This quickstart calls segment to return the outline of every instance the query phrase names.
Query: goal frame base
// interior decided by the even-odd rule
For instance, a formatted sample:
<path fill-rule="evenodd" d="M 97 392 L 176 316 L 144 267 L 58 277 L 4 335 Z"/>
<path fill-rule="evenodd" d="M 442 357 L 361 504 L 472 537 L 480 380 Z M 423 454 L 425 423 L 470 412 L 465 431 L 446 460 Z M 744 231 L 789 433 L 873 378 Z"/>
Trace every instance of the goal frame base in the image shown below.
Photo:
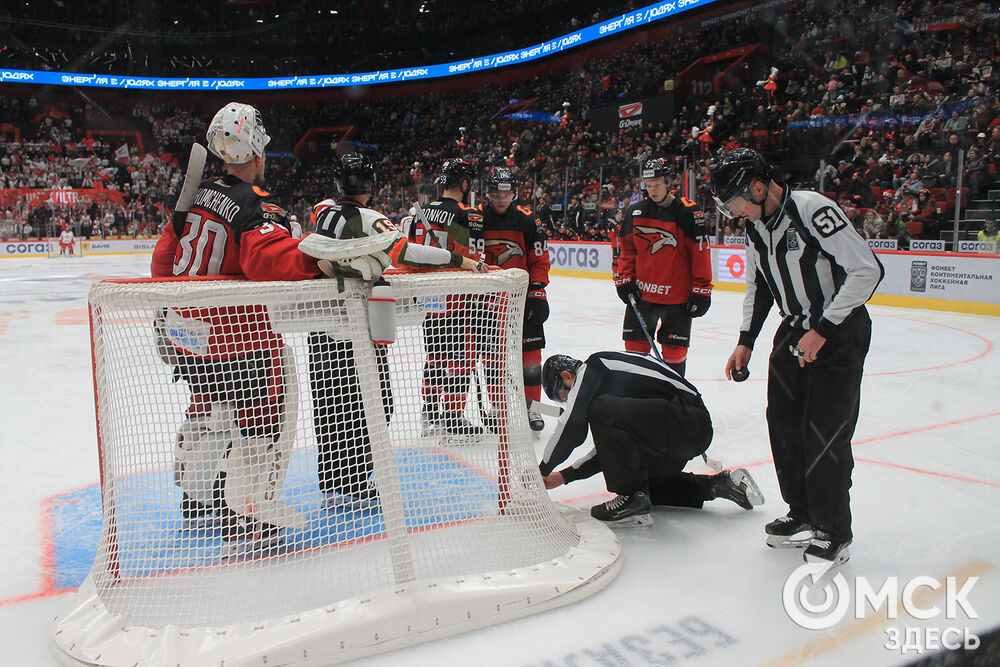
<path fill-rule="evenodd" d="M 72 596 L 70 606 L 53 620 L 52 631 L 58 658 L 63 665 L 123 665 L 146 664 L 197 665 L 216 664 L 237 665 L 328 665 L 430 641 L 559 607 L 596 593 L 613 580 L 620 569 L 621 545 L 610 528 L 578 510 L 560 506 L 560 512 L 573 524 L 581 540 L 562 557 L 525 567 L 458 577 L 418 580 L 282 618 L 218 627 L 179 628 L 130 625 L 107 608 L 98 596 L 90 575 Z M 86 644 L 70 638 L 88 637 Z"/>

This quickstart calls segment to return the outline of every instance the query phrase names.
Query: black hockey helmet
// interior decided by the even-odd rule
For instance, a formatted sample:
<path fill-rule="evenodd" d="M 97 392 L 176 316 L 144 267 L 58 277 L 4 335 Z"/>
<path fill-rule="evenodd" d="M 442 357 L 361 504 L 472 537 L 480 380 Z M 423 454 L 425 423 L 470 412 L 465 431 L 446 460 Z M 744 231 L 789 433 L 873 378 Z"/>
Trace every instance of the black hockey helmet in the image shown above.
<path fill-rule="evenodd" d="M 758 151 L 747 148 L 738 148 L 725 153 L 712 173 L 711 188 L 717 207 L 726 217 L 733 217 L 729 205 L 736 197 L 741 196 L 750 202 L 749 187 L 754 178 L 768 183 L 773 177 L 773 168 Z"/>
<path fill-rule="evenodd" d="M 512 191 L 516 193 L 519 183 L 518 179 L 514 176 L 511 169 L 505 166 L 496 166 L 489 169 L 486 173 L 484 179 L 485 189 L 487 193 L 491 190 L 504 191 Z"/>
<path fill-rule="evenodd" d="M 463 181 L 468 180 L 471 184 L 474 180 L 476 176 L 476 170 L 470 162 L 461 158 L 453 158 L 446 161 L 442 166 L 439 173 L 438 182 L 446 188 L 457 187 L 461 187 Z"/>
<path fill-rule="evenodd" d="M 558 390 L 565 387 L 561 376 L 561 371 L 568 371 L 575 374 L 582 362 L 567 355 L 558 354 L 549 357 L 545 362 L 542 371 L 542 382 L 544 390 L 549 399 L 555 401 L 562 402 L 559 397 Z"/>
<path fill-rule="evenodd" d="M 354 152 L 345 154 L 340 158 L 335 170 L 335 183 L 338 191 L 345 196 L 364 194 L 370 194 L 375 191 L 376 177 L 374 166 L 364 154 Z"/>
<path fill-rule="evenodd" d="M 641 173 L 641 179 L 660 177 L 664 177 L 665 181 L 673 176 L 675 172 L 673 165 L 665 158 L 660 157 L 647 160 L 644 164 Z"/>

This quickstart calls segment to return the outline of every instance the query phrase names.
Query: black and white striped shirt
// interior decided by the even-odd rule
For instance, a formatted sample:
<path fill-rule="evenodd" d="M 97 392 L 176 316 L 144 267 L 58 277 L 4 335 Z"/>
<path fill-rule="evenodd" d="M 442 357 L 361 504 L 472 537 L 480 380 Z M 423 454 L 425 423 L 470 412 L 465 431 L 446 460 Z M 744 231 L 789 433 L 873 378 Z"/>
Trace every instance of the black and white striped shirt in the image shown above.
<path fill-rule="evenodd" d="M 826 337 L 856 309 L 869 300 L 884 274 L 883 267 L 870 248 L 835 202 L 823 195 L 812 191 L 791 191 L 786 185 L 778 210 L 766 222 L 759 220 L 747 225 L 746 274 L 747 286 L 743 309 L 744 314 L 739 343 L 752 348 L 772 304 L 776 302 L 784 322 L 799 329 L 811 329 Z"/>
<path fill-rule="evenodd" d="M 648 355 L 635 352 L 605 351 L 592 354 L 577 370 L 575 382 L 567 397 L 567 404 L 545 449 L 540 467 L 542 475 L 547 475 L 570 456 L 573 451 L 586 440 L 589 429 L 588 411 L 595 398 L 605 394 L 626 398 L 678 398 L 685 403 L 695 403 L 703 407 L 700 394 L 694 386 L 664 363 Z M 589 454 L 574 463 L 571 468 L 563 471 L 567 482 L 587 477 L 601 471 L 594 449 Z"/>

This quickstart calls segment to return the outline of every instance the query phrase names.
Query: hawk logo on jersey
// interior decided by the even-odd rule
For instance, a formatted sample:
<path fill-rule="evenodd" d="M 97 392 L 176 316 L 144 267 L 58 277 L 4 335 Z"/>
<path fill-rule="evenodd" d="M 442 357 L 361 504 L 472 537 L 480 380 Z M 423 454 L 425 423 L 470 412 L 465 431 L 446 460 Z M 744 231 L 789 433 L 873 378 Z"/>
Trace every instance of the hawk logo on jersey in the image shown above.
<path fill-rule="evenodd" d="M 519 245 L 513 242 L 505 240 L 490 240 L 485 243 L 487 248 L 498 246 L 507 248 L 498 254 L 496 260 L 497 266 L 502 266 L 514 256 L 524 256 L 524 251 Z"/>
<path fill-rule="evenodd" d="M 638 232 L 660 237 L 650 244 L 650 255 L 655 254 L 666 246 L 677 247 L 678 243 L 676 237 L 671 233 L 667 231 L 652 227 L 636 225 L 633 228 Z"/>

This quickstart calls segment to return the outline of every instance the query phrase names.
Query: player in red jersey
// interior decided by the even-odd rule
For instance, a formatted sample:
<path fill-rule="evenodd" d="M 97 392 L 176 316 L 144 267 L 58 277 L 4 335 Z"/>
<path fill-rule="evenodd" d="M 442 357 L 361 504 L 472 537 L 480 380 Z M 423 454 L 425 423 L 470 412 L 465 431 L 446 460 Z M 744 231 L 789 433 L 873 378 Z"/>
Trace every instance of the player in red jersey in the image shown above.
<path fill-rule="evenodd" d="M 701 213 L 693 202 L 672 194 L 669 190 L 674 171 L 670 163 L 664 158 L 654 158 L 645 163 L 641 179 L 648 196 L 627 208 L 619 232 L 621 250 L 614 282 L 619 296 L 626 305 L 623 332 L 626 350 L 650 353 L 650 345 L 629 300 L 634 299 L 650 336 L 660 327 L 655 339 L 661 344 L 662 357 L 680 376 L 684 374 L 690 337 L 692 318 L 704 315 L 711 305 L 712 276 L 710 249 Z"/>
<path fill-rule="evenodd" d="M 264 305 L 163 309 L 155 324 L 160 355 L 190 387 L 191 401 L 178 437 L 175 461 L 176 478 L 184 493 L 180 510 L 189 526 L 220 522 L 224 541 L 223 558 L 268 551 L 280 543 L 279 529 L 304 527 L 305 517 L 279 499 L 294 433 L 297 402 L 293 355 L 270 325 Z M 188 212 L 176 214 L 155 247 L 151 267 L 152 277 L 229 275 L 257 281 L 310 279 L 322 275 L 316 260 L 303 254 L 291 234 L 286 212 L 263 188 L 266 161 L 264 149 L 269 139 L 258 111 L 250 105 L 230 102 L 215 115 L 206 135 L 210 151 L 225 162 L 226 176 L 202 181 Z"/>
<path fill-rule="evenodd" d="M 545 290 L 549 282 L 550 259 L 542 223 L 529 206 L 517 203 L 518 181 L 507 166 L 489 168 L 484 179 L 487 202 L 483 208 L 484 232 L 484 247 L 488 263 L 503 268 L 521 268 L 529 273 L 529 284 L 525 305 L 522 344 L 523 373 L 526 397 L 532 401 L 541 401 L 541 351 L 545 345 L 543 325 L 550 313 Z M 540 431 L 545 427 L 541 415 L 529 407 L 528 418 L 532 431 Z M 497 383 L 489 382 L 487 386 L 496 387 Z"/>

